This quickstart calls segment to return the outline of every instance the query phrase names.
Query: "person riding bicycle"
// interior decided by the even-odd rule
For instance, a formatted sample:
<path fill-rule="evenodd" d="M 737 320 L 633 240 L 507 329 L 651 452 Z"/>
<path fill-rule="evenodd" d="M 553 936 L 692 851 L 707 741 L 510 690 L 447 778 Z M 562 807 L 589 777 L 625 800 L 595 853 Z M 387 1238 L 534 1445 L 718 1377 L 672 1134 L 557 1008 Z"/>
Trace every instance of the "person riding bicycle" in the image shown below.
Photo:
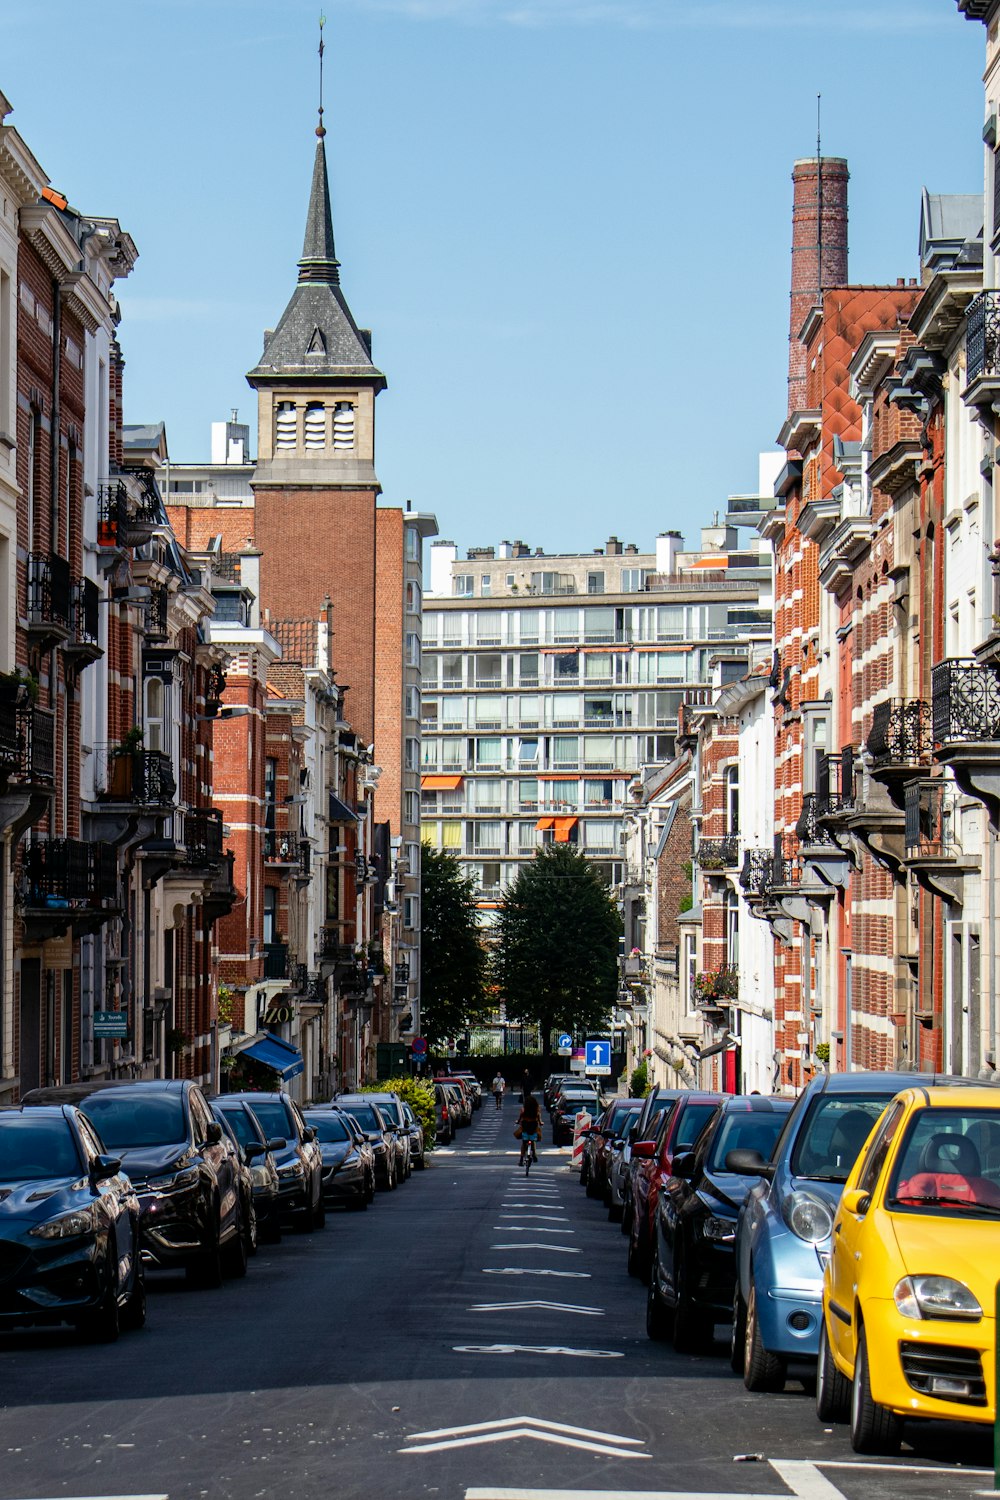
<path fill-rule="evenodd" d="M 541 1140 L 541 1116 L 539 1102 L 531 1093 L 526 1093 L 518 1117 L 517 1126 L 521 1139 L 520 1164 L 524 1164 L 526 1155 Z"/>

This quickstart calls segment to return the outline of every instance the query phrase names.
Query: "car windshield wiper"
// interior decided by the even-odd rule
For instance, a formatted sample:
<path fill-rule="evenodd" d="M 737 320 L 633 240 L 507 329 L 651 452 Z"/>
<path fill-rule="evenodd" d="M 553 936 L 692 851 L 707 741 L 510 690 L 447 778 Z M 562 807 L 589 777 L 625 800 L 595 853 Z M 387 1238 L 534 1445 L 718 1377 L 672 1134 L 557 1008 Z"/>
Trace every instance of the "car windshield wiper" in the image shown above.
<path fill-rule="evenodd" d="M 846 1173 L 827 1174 L 819 1173 L 799 1173 L 798 1175 L 805 1177 L 807 1180 L 833 1183 L 840 1184 L 844 1184 L 848 1178 Z"/>
<path fill-rule="evenodd" d="M 972 1210 L 988 1215 L 1000 1217 L 1000 1206 L 986 1204 L 972 1200 L 939 1195 L 922 1195 L 918 1196 L 902 1196 L 890 1200 L 893 1207 L 937 1206 L 946 1205 L 954 1208 Z"/>

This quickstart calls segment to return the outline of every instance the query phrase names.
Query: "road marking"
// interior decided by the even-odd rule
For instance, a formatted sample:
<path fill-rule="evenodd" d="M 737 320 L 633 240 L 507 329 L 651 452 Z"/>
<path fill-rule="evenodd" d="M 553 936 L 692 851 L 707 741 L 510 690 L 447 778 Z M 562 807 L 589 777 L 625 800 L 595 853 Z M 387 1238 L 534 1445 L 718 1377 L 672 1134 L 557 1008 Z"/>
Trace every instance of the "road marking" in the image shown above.
<path fill-rule="evenodd" d="M 501 1206 L 501 1210 L 514 1209 L 529 1209 L 534 1207 L 559 1208 L 558 1200 L 547 1201 L 543 1200 L 534 1200 L 530 1202 L 506 1200 Z M 566 1217 L 565 1212 L 554 1215 L 549 1215 L 546 1217 Z"/>
<path fill-rule="evenodd" d="M 453 1346 L 453 1352 L 474 1352 L 494 1355 L 524 1353 L 550 1356 L 555 1355 L 571 1357 L 608 1359 L 625 1357 L 622 1352 L 590 1349 L 580 1349 L 564 1346 L 533 1346 L 509 1344 L 494 1344 L 486 1346 L 469 1345 L 461 1346 Z"/>
<path fill-rule="evenodd" d="M 549 1310 L 588 1316 L 605 1316 L 605 1310 L 590 1306 L 566 1304 L 542 1300 L 529 1300 L 527 1301 L 477 1304 L 470 1306 L 468 1310 L 479 1311 L 503 1311 L 524 1309 L 533 1310 Z"/>
<path fill-rule="evenodd" d="M 582 1254 L 582 1250 L 578 1248 L 531 1242 L 515 1242 L 507 1244 L 497 1244 L 490 1246 L 491 1250 L 520 1249 L 532 1248 L 549 1251 L 553 1253 L 574 1254 Z"/>
<path fill-rule="evenodd" d="M 523 1416 L 413 1434 L 406 1438 L 407 1443 L 420 1444 L 397 1451 L 408 1453 L 428 1453 L 526 1438 L 612 1457 L 632 1459 L 649 1459 L 651 1455 L 641 1450 L 641 1440 Z M 535 1493 L 551 1495 L 550 1491 Z"/>
<path fill-rule="evenodd" d="M 526 1214 L 522 1213 L 510 1214 L 501 1211 L 500 1217 L 536 1219 L 535 1220 L 558 1223 L 565 1219 L 565 1214 L 556 1215 L 554 1214 Z"/>
<path fill-rule="evenodd" d="M 511 1225 L 498 1225 L 493 1225 L 494 1231 L 508 1233 L 515 1232 L 532 1233 L 546 1235 L 574 1235 L 576 1230 L 568 1229 L 556 1229 L 533 1226 Z M 518 1217 L 529 1217 L 531 1216 L 518 1215 Z"/>
<path fill-rule="evenodd" d="M 465 1500 L 780 1500 L 780 1497 L 728 1492 L 699 1492 L 600 1490 L 584 1490 L 508 1488 L 490 1487 L 477 1487 L 465 1489 Z"/>
<path fill-rule="evenodd" d="M 844 1500 L 842 1492 L 823 1475 L 819 1471 L 815 1464 L 804 1461 L 771 1459 L 769 1464 L 799 1500 Z"/>
<path fill-rule="evenodd" d="M 591 1273 L 583 1273 L 555 1270 L 544 1268 L 529 1268 L 505 1267 L 503 1268 L 483 1268 L 483 1274 L 514 1275 L 529 1275 L 550 1276 L 571 1279 L 591 1279 Z"/>

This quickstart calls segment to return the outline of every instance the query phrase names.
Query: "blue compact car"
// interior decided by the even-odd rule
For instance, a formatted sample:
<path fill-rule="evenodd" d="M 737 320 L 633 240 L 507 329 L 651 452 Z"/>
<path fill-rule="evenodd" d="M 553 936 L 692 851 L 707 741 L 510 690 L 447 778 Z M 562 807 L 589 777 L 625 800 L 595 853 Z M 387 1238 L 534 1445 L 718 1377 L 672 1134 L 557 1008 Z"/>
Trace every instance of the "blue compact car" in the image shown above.
<path fill-rule="evenodd" d="M 834 1212 L 847 1176 L 885 1105 L 902 1089 L 916 1085 L 969 1083 L 965 1080 L 929 1074 L 859 1072 L 816 1076 L 799 1098 L 778 1139 L 769 1163 L 753 1151 L 733 1151 L 726 1158 L 727 1169 L 759 1176 L 739 1216 L 736 1239 L 737 1272 L 730 1362 L 750 1391 L 780 1390 L 784 1386 L 789 1359 L 816 1359 L 821 1321 L 823 1271 L 829 1256 Z"/>

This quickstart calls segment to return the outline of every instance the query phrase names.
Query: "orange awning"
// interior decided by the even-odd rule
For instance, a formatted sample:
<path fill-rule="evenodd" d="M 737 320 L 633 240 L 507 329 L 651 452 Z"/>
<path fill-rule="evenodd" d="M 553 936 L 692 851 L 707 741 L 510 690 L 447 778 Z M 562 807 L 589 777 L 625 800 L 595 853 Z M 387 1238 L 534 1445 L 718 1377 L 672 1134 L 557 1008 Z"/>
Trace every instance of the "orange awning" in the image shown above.
<path fill-rule="evenodd" d="M 421 777 L 421 789 L 432 791 L 458 790 L 461 786 L 463 779 L 462 775 L 437 775 L 429 774 Z"/>
<path fill-rule="evenodd" d="M 554 820 L 555 824 L 555 842 L 568 843 L 570 833 L 579 820 L 575 817 L 559 817 Z"/>
<path fill-rule="evenodd" d="M 552 829 L 555 825 L 556 819 L 552 817 L 542 817 L 536 821 L 536 830 L 541 831 L 547 831 Z"/>

